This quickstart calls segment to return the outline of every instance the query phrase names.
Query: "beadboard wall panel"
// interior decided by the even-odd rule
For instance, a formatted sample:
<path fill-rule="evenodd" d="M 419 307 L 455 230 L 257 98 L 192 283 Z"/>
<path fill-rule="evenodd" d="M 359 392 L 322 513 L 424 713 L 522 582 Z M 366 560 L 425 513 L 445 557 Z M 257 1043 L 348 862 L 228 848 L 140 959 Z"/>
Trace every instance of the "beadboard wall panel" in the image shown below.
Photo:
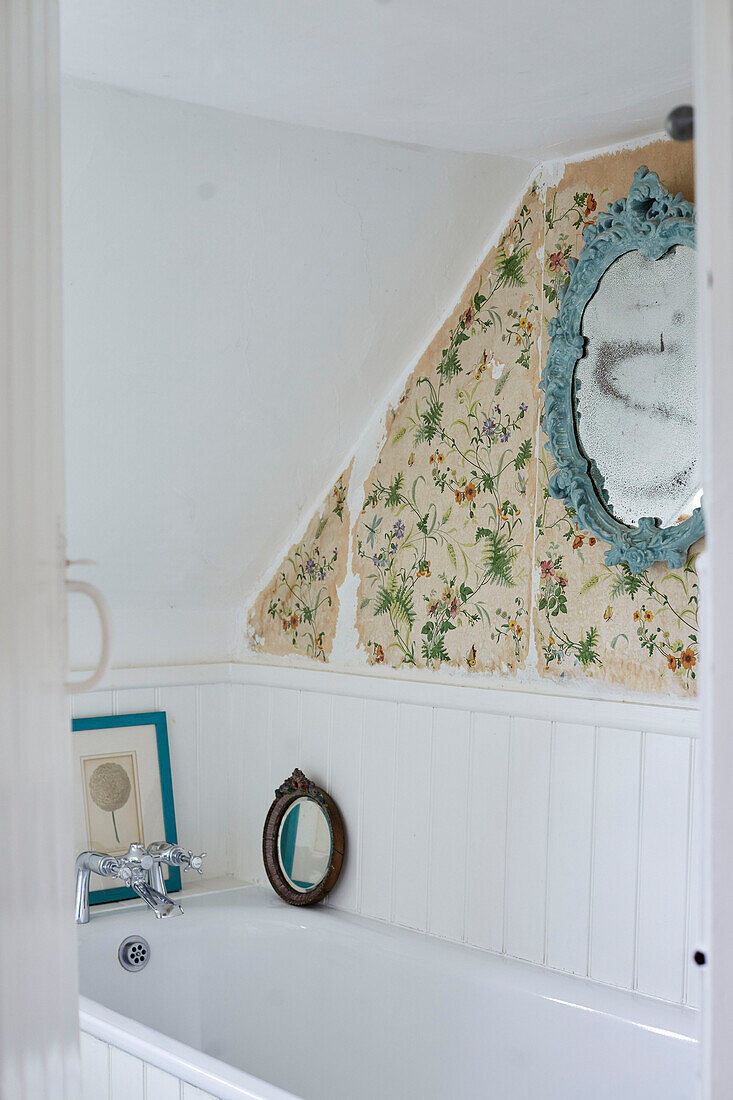
<path fill-rule="evenodd" d="M 578 974 L 587 974 L 593 856 L 593 827 L 596 736 L 594 728 L 585 724 L 577 725 L 557 722 L 553 733 L 550 787 L 547 874 L 547 914 L 545 934 L 545 961 L 550 967 Z"/>
<path fill-rule="evenodd" d="M 81 1036 L 82 1100 L 214 1100 L 213 1096 L 159 1068 L 143 1061 L 118 1048 L 82 1031 Z"/>
<path fill-rule="evenodd" d="M 327 904 L 678 1003 L 699 1006 L 699 974 L 690 961 L 699 925 L 699 787 L 695 714 L 682 708 L 581 700 L 465 688 L 418 690 L 415 684 L 257 666 L 214 667 L 189 671 L 199 682 L 186 684 L 184 671 L 153 670 L 125 675 L 115 689 L 77 698 L 76 714 L 120 713 L 159 708 L 167 711 L 180 842 L 209 852 L 207 874 L 229 874 L 253 884 L 266 882 L 261 855 L 261 828 L 275 789 L 296 765 L 334 794 L 344 818 L 347 850 L 342 875 Z"/>

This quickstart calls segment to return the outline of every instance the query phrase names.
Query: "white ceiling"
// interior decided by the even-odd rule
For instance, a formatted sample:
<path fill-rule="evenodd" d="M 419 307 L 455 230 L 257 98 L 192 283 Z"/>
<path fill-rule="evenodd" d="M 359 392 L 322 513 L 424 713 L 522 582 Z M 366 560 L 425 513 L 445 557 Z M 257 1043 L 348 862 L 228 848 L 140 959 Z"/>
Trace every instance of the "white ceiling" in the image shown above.
<path fill-rule="evenodd" d="M 163 0 L 62 0 L 62 65 L 67 74 L 265 118 L 441 148 L 542 159 L 660 130 L 667 110 L 691 97 L 691 0 L 509 0 Z"/>

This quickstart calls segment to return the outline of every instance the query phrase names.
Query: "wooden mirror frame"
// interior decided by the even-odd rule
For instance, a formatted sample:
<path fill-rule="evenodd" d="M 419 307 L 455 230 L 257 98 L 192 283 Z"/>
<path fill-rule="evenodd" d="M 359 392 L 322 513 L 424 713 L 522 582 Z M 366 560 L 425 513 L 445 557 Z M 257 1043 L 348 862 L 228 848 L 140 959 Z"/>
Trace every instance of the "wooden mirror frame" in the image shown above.
<path fill-rule="evenodd" d="M 677 244 L 695 248 L 694 204 L 668 193 L 655 173 L 643 166 L 636 169 L 628 197 L 611 203 L 594 224 L 583 229 L 584 244 L 577 261 L 568 259 L 569 283 L 560 296 L 559 314 L 549 321 L 549 353 L 540 384 L 545 393 L 544 418 L 548 449 L 557 466 L 547 486 L 552 497 L 563 500 L 577 517 L 578 526 L 610 544 L 604 559 L 609 566 L 626 562 L 632 574 L 638 574 L 658 561 L 666 561 L 670 569 L 684 566 L 690 546 L 704 534 L 703 511 L 698 507 L 690 518 L 674 526 L 661 529 L 653 517 L 642 518 L 636 527 L 625 526 L 611 514 L 602 476 L 593 459 L 587 457 L 580 446 L 577 430 L 574 385 L 575 366 L 584 354 L 583 313 L 609 266 L 622 255 L 635 249 L 649 259 L 657 260 Z"/>
<path fill-rule="evenodd" d="M 289 904 L 299 906 L 314 904 L 322 900 L 331 890 L 337 882 L 342 866 L 345 844 L 343 823 L 338 807 L 328 794 L 309 780 L 300 769 L 295 768 L 292 774 L 275 792 L 275 798 L 268 811 L 263 830 L 263 859 L 268 878 L 276 893 Z M 279 859 L 279 833 L 284 816 L 295 801 L 305 797 L 317 802 L 326 815 L 330 827 L 332 842 L 331 858 L 323 878 L 312 890 L 305 892 L 294 890 L 285 876 Z"/>

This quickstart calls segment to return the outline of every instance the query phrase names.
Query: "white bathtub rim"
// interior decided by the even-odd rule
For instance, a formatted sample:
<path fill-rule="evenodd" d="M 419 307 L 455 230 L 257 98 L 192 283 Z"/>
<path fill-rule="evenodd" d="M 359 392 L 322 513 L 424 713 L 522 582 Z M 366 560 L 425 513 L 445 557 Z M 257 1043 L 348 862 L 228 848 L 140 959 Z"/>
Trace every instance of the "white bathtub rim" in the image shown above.
<path fill-rule="evenodd" d="M 476 954 L 492 968 L 494 981 L 509 990 L 616 1019 L 643 1030 L 666 1033 L 694 1043 L 699 1040 L 700 1012 L 696 1007 L 662 999 L 639 991 L 617 986 L 583 974 L 574 973 L 466 942 L 460 942 L 428 932 L 351 912 L 328 903 L 308 909 L 289 906 L 267 886 L 225 877 L 207 882 L 196 879 L 175 897 L 184 905 L 194 902 L 193 910 L 216 903 L 216 895 L 223 895 L 254 910 L 249 919 L 256 920 L 263 916 L 297 928 L 305 922 L 334 922 L 343 933 L 354 935 L 364 932 L 392 942 L 399 949 L 407 942 L 427 961 L 437 948 L 443 958 L 451 957 L 463 970 Z M 108 921 L 146 912 L 145 904 L 137 898 L 126 901 L 103 904 L 92 909 L 92 921 Z M 104 1006 L 90 998 L 83 998 L 90 1004 Z"/>
<path fill-rule="evenodd" d="M 208 1055 L 81 995 L 79 999 L 79 1018 L 81 1031 L 166 1072 L 222 1100 L 301 1100 L 297 1096 Z"/>
<path fill-rule="evenodd" d="M 468 979 L 472 973 L 472 957 L 492 970 L 492 981 L 500 989 L 568 1006 L 584 1012 L 617 1020 L 641 1030 L 664 1034 L 691 1043 L 699 1040 L 700 1012 L 694 1007 L 664 1000 L 633 990 L 617 987 L 580 974 L 573 974 L 513 956 L 346 911 L 330 905 L 301 909 L 290 906 L 277 897 L 272 890 L 261 885 L 222 880 L 180 896 L 182 901 L 192 903 L 191 912 L 216 903 L 217 895 L 226 897 L 225 904 L 241 905 L 249 911 L 248 919 L 252 927 L 263 920 L 268 924 L 272 920 L 299 930 L 305 925 L 324 924 L 323 934 L 328 938 L 338 929 L 338 934 L 360 938 L 364 933 L 389 943 L 400 953 L 408 943 L 411 951 L 432 965 L 439 959 L 454 966 Z M 144 912 L 144 904 L 136 900 L 100 906 L 92 921 L 125 920 L 136 912 Z M 194 1049 L 112 1010 L 87 997 L 79 997 L 95 1012 L 109 1013 L 125 1026 L 129 1023 L 152 1035 L 161 1034 L 167 1043 L 172 1043 L 184 1053 Z M 212 1059 L 220 1067 L 229 1065 Z"/>

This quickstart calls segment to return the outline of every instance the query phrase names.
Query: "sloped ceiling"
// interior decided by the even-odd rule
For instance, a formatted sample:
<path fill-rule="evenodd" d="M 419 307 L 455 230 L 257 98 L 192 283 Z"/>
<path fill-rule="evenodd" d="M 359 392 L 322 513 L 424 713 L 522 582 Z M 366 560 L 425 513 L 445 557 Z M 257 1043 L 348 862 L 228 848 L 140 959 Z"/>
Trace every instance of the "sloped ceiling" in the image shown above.
<path fill-rule="evenodd" d="M 535 0 L 249 0 L 62 0 L 62 59 L 65 72 L 80 77 L 267 118 L 441 148 L 543 159 L 659 130 L 668 109 L 691 96 L 691 0 L 617 0 L 553 4 Z"/>
<path fill-rule="evenodd" d="M 385 393 L 426 344 L 450 308 L 527 177 L 528 162 L 401 147 L 369 139 L 276 123 L 68 79 L 63 89 L 64 291 L 68 527 L 70 558 L 95 558 L 99 567 L 78 572 L 99 584 L 111 602 L 116 630 L 116 665 L 225 660 L 238 638 L 236 613 L 337 474 L 375 410 L 384 408 Z M 71 656 L 74 667 L 88 667 L 94 659 L 93 622 L 72 606 Z"/>

